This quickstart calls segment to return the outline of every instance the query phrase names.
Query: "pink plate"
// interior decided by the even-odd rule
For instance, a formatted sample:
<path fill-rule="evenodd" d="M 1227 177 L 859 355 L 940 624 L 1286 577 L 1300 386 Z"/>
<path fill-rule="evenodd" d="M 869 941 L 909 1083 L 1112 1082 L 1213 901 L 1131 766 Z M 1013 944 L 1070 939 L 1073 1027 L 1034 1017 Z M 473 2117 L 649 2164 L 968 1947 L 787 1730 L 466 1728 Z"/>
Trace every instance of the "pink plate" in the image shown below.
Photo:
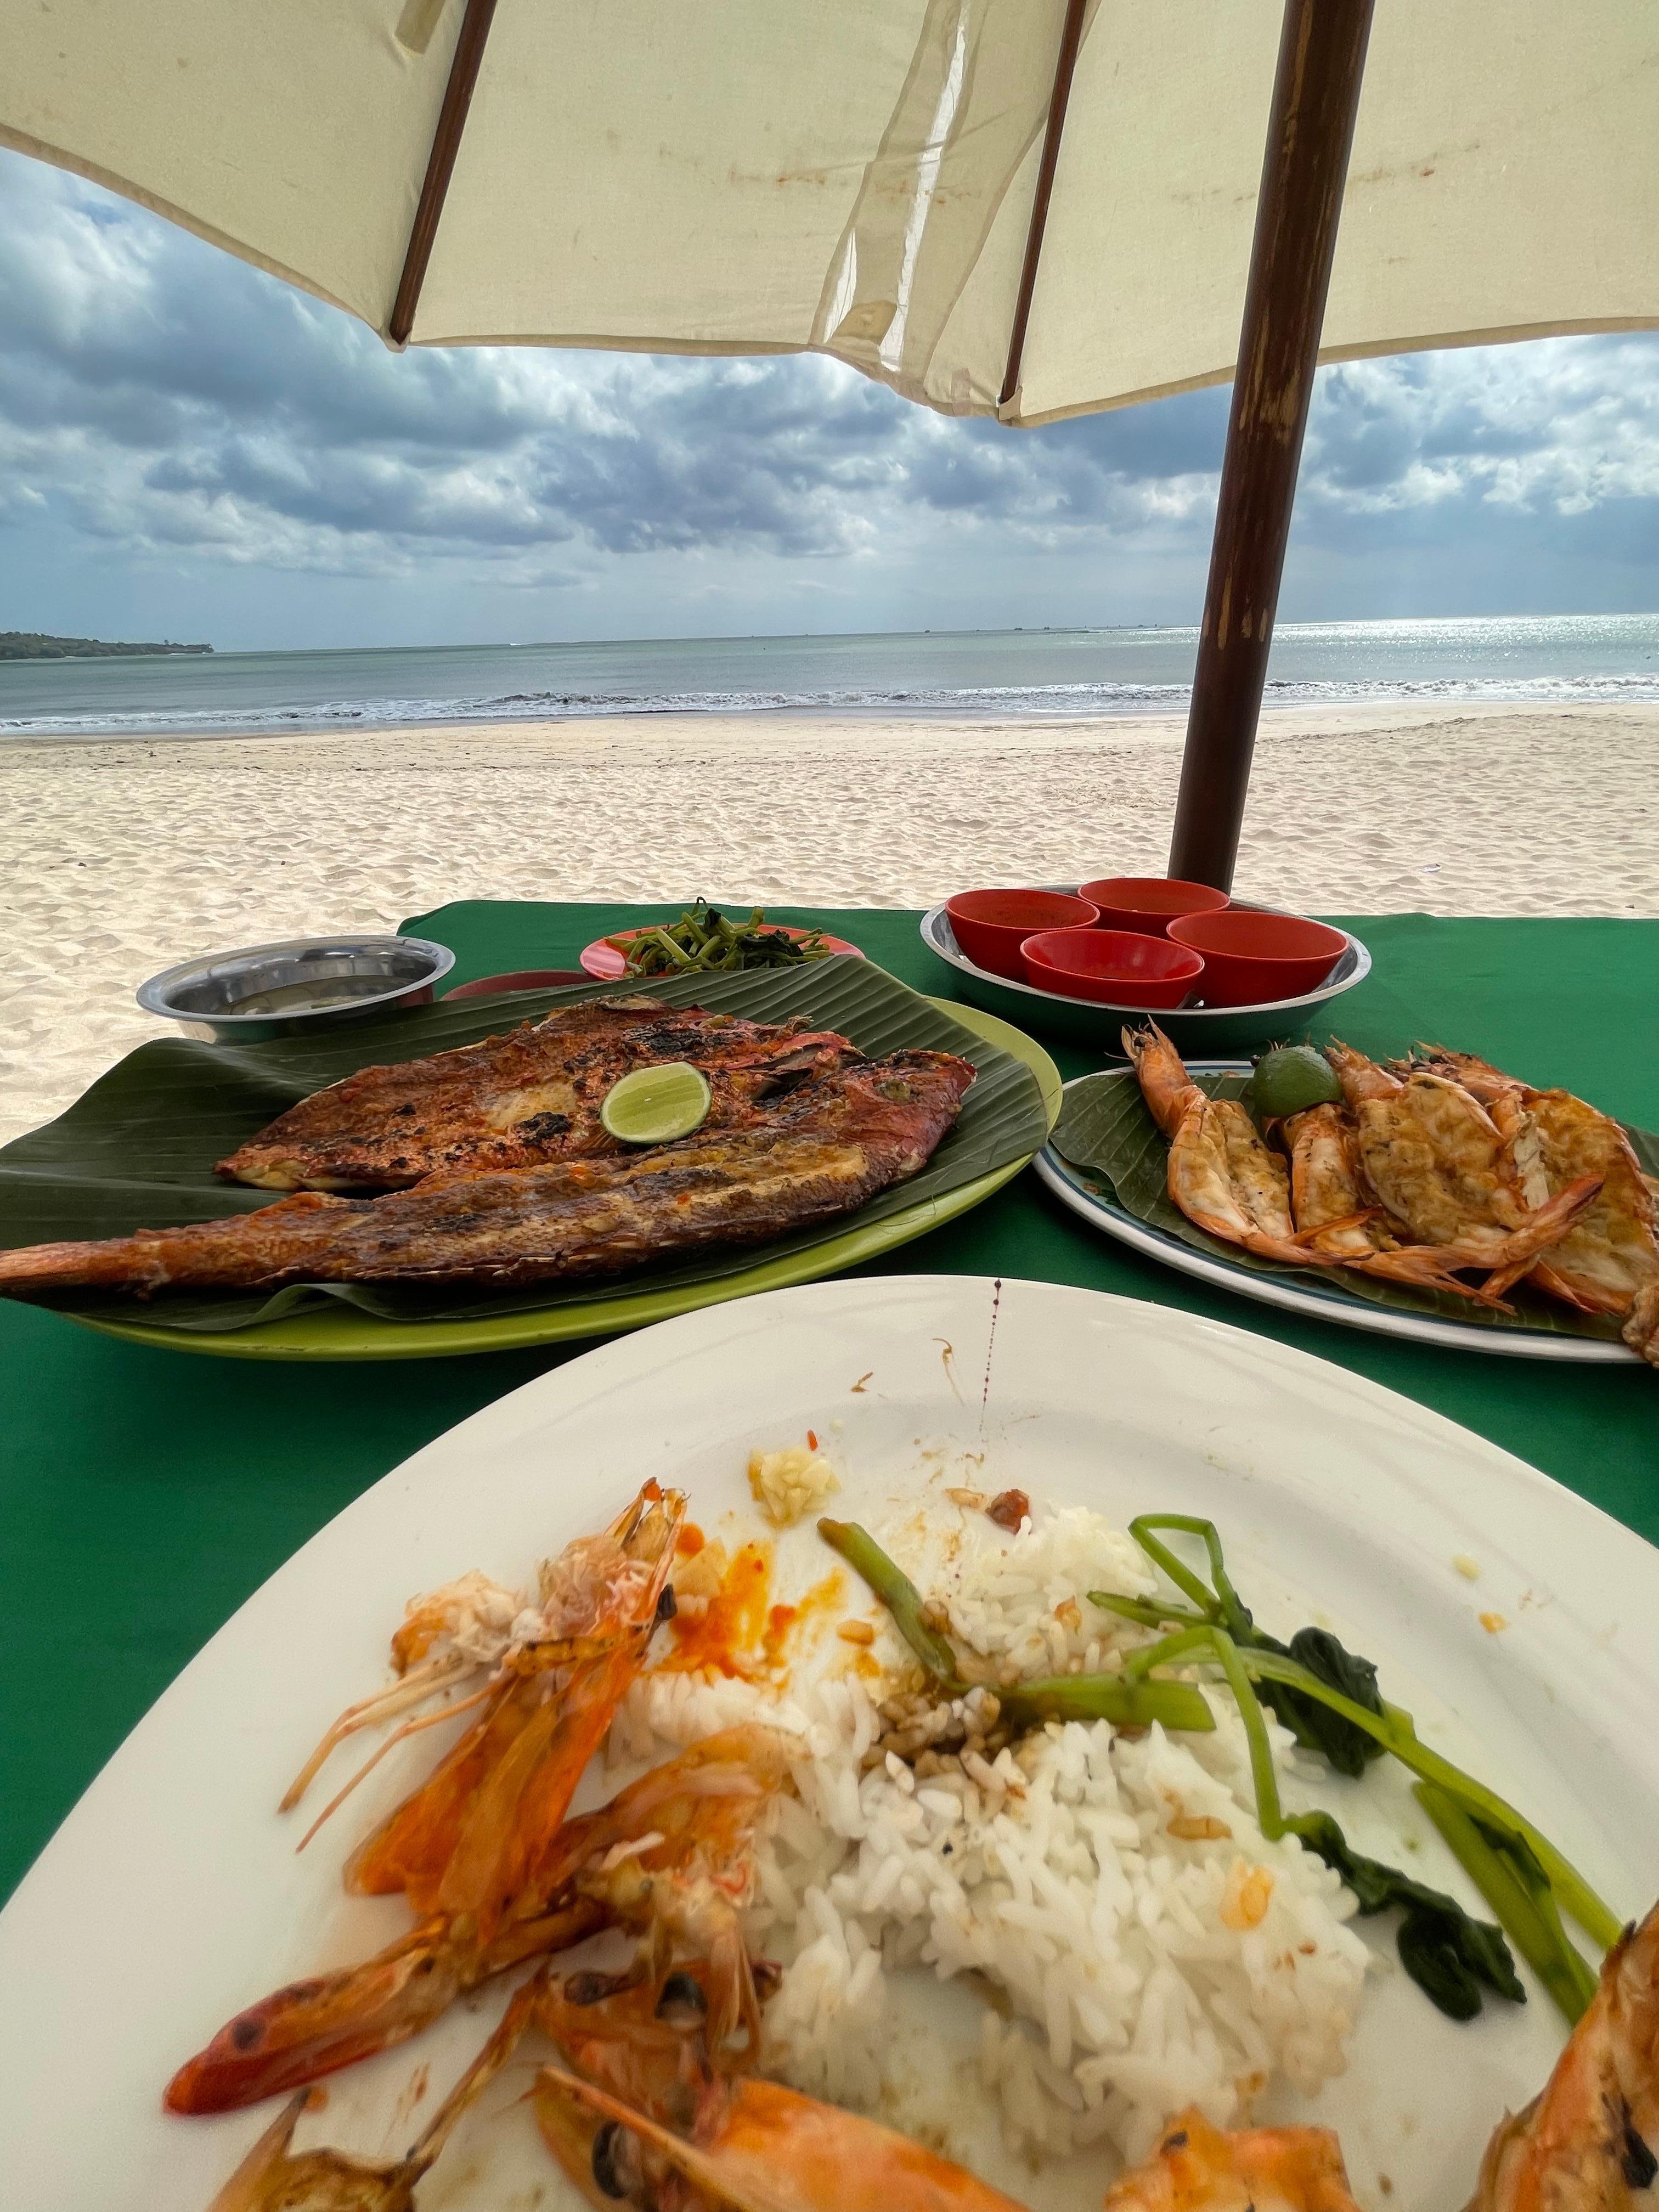
<path fill-rule="evenodd" d="M 625 958 L 616 948 L 615 939 L 625 942 L 659 925 L 647 925 L 612 933 L 612 937 L 597 939 L 584 948 L 580 956 L 580 967 L 590 975 L 603 981 L 625 979 L 628 972 Z M 859 946 L 826 933 L 821 939 L 830 953 L 849 955 L 861 959 L 865 957 Z M 799 939 L 812 933 L 806 928 L 785 925 L 769 925 L 781 929 L 789 937 Z"/>

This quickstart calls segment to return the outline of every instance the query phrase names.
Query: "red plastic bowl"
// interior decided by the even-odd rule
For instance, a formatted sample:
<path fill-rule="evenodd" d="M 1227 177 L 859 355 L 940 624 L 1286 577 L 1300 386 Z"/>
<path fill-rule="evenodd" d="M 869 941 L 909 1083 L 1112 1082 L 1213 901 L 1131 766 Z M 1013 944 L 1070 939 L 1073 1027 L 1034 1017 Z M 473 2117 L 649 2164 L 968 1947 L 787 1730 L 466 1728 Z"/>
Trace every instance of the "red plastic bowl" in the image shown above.
<path fill-rule="evenodd" d="M 1015 981 L 1025 981 L 1021 944 L 1031 935 L 1091 928 L 1097 919 L 1097 909 L 1091 901 L 1066 894 L 1034 889 L 986 890 L 962 893 L 946 902 L 946 913 L 959 948 L 969 960 L 981 968 Z"/>
<path fill-rule="evenodd" d="M 457 987 L 443 994 L 445 1000 L 497 995 L 504 993 L 565 986 L 590 981 L 589 976 L 580 969 L 532 969 L 489 975 Z"/>
<path fill-rule="evenodd" d="M 1299 997 L 1317 988 L 1348 946 L 1344 933 L 1310 919 L 1230 908 L 1225 911 L 1189 915 L 1170 924 L 1169 939 L 1202 955 L 1206 966 L 1202 994 L 1206 1006 L 1252 1006 Z"/>
<path fill-rule="evenodd" d="M 1228 895 L 1208 885 L 1176 878 L 1118 877 L 1083 884 L 1079 895 L 1096 905 L 1100 912 L 1099 927 L 1164 937 L 1170 921 L 1182 917 L 1225 909 L 1231 905 Z"/>
<path fill-rule="evenodd" d="M 1021 949 L 1026 981 L 1038 989 L 1108 1005 L 1168 1010 L 1179 1006 L 1198 986 L 1206 964 L 1200 954 L 1162 939 L 1138 933 L 1091 928 L 1037 933 L 1025 939 Z"/>

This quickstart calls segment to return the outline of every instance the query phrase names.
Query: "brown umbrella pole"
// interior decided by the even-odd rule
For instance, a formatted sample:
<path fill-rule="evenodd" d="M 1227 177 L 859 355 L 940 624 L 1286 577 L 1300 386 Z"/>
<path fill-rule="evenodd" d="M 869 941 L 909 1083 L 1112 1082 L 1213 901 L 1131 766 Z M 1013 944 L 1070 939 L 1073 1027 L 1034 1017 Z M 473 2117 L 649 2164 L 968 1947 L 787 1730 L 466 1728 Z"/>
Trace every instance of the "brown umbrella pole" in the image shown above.
<path fill-rule="evenodd" d="M 1170 861 L 1171 875 L 1231 889 L 1370 29 L 1373 0 L 1286 0 L 1224 461 L 1213 543 Z"/>

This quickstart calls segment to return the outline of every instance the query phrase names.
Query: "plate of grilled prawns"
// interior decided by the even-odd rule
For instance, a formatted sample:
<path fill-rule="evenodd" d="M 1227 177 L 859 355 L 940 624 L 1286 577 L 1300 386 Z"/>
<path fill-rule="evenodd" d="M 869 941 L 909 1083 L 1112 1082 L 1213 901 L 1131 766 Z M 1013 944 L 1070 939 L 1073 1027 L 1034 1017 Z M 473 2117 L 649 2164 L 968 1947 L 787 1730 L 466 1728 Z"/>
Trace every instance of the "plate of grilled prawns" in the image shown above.
<path fill-rule="evenodd" d="M 1207 1318 L 1045 1283 L 914 1276 L 819 1284 L 694 1313 L 588 1352 L 488 1407 L 374 1486 L 276 1573 L 172 1686 L 94 1782 L 0 1917 L 0 2127 L 7 2207 L 142 2212 L 1642 2212 L 1659 2180 L 1659 1557 L 1634 1534 L 1485 1440 L 1346 1370 Z"/>
<path fill-rule="evenodd" d="M 1151 1023 L 1122 1033 L 1130 1068 L 1075 1080 L 1036 1172 L 1063 1202 L 1103 1232 L 1183 1272 L 1264 1303 L 1360 1328 L 1455 1348 L 1562 1361 L 1659 1364 L 1659 1139 L 1561 1089 L 1540 1089 L 1471 1054 L 1423 1045 L 1406 1058 L 1380 1062 L 1340 1042 L 1244 1060 L 1185 1064 L 1164 1032 Z M 1267 1060 L 1297 1060 L 1291 1096 L 1262 1095 Z"/>

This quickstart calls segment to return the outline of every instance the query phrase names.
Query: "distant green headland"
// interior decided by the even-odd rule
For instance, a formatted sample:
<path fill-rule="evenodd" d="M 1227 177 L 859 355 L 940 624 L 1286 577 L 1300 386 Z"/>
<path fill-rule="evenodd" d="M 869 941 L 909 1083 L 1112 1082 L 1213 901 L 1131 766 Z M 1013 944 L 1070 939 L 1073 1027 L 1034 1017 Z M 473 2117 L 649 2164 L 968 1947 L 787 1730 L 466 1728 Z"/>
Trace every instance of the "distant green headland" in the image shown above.
<path fill-rule="evenodd" d="M 85 638 L 61 637 L 36 633 L 0 632 L 0 660 L 36 659 L 146 655 L 209 654 L 214 650 L 210 644 L 165 642 L 112 642 Z"/>

